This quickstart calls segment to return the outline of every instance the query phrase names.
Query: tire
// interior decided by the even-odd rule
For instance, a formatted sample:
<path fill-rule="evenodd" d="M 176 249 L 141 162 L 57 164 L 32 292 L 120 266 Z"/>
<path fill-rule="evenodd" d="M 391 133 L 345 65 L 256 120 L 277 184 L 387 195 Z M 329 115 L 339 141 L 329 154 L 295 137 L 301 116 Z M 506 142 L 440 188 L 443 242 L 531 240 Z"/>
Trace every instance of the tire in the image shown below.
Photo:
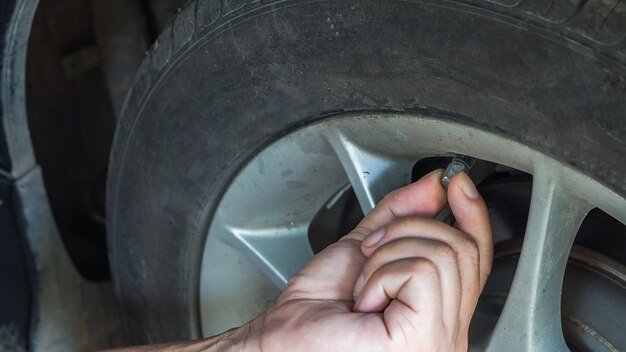
<path fill-rule="evenodd" d="M 27 211 L 32 211 L 30 199 L 24 199 L 23 190 L 26 182 L 32 179 L 36 166 L 29 135 L 26 118 L 25 91 L 25 75 L 26 49 L 33 17 L 37 6 L 37 1 L 5 0 L 0 5 L 0 70 L 0 240 L 2 244 L 0 251 L 0 302 L 4 302 L 0 307 L 0 350 L 21 351 L 31 348 L 32 338 L 38 334 L 39 324 L 31 319 L 38 314 L 37 290 L 40 275 L 35 269 L 34 256 L 27 240 L 27 234 L 32 231 L 25 219 Z"/>
<path fill-rule="evenodd" d="M 119 123 L 112 152 L 108 188 L 108 241 L 112 270 L 129 332 L 137 344 L 199 337 L 198 276 L 205 235 L 217 202 L 235 173 L 264 146 L 293 129 L 313 121 L 333 118 L 346 111 L 384 111 L 421 112 L 498 133 L 564 162 L 612 189 L 622 197 L 626 196 L 626 157 L 626 120 L 626 3 L 595 0 L 583 1 L 526 2 L 516 0 L 482 1 L 290 1 L 196 0 L 189 3 L 160 36 L 141 67 Z"/>

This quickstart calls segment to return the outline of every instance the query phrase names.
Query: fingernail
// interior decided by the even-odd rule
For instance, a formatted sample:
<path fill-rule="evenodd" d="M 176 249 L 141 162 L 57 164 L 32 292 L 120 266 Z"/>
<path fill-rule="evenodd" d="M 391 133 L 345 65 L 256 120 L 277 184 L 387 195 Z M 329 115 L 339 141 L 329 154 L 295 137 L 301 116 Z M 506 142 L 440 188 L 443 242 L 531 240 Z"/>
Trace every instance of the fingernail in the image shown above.
<path fill-rule="evenodd" d="M 434 176 L 436 174 L 438 174 L 443 173 L 444 169 L 438 168 L 440 169 L 436 169 L 423 176 L 421 179 L 425 179 Z"/>
<path fill-rule="evenodd" d="M 382 238 L 385 232 L 383 227 L 371 234 L 363 240 L 363 244 L 369 247 L 371 247 L 377 244 Z"/>
<path fill-rule="evenodd" d="M 474 184 L 471 180 L 469 176 L 465 175 L 461 177 L 461 181 L 460 179 L 459 185 L 461 189 L 466 196 L 471 199 L 477 199 L 479 198 L 479 194 Z"/>

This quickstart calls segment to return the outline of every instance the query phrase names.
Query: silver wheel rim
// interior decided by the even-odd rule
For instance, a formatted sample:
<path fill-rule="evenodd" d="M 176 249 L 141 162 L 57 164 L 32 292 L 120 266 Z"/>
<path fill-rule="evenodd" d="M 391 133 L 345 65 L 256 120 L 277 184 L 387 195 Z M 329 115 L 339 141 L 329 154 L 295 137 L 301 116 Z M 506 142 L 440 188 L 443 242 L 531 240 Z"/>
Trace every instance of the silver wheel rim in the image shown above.
<path fill-rule="evenodd" d="M 314 254 L 308 240 L 308 226 L 330 197 L 350 183 L 366 215 L 386 193 L 409 183 L 412 165 L 421 158 L 460 153 L 514 168 L 533 175 L 533 190 L 524 244 L 511 290 L 501 315 L 492 333 L 479 341 L 472 341 L 473 347 L 496 351 L 516 349 L 521 350 L 567 350 L 561 329 L 560 312 L 561 287 L 569 253 L 579 226 L 592 208 L 598 207 L 621 222 L 626 224 L 626 200 L 605 186 L 562 163 L 526 146 L 497 134 L 453 122 L 438 120 L 428 116 L 409 114 L 351 114 L 306 126 L 281 138 L 256 155 L 235 177 L 224 194 L 212 219 L 204 249 L 200 279 L 200 309 L 203 335 L 209 336 L 244 322 L 260 313 L 272 304 L 286 283 Z"/>

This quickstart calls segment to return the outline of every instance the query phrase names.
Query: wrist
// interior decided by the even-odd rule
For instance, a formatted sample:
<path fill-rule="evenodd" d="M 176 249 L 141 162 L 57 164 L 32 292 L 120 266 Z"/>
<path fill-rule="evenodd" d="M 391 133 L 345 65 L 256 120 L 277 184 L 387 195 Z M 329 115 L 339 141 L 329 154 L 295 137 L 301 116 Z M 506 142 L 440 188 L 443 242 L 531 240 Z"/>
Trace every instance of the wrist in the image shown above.
<path fill-rule="evenodd" d="M 219 335 L 207 339 L 203 341 L 203 352 L 224 351 L 233 352 L 237 351 L 256 352 L 261 352 L 260 343 L 263 330 L 263 326 L 265 318 L 265 313 L 258 317 L 239 327 L 227 331 Z"/>
<path fill-rule="evenodd" d="M 260 316 L 245 324 L 240 327 L 229 330 L 219 335 L 208 338 L 185 342 L 180 342 L 141 346 L 123 348 L 107 351 L 111 352 L 164 352 L 168 351 L 185 352 L 205 352 L 224 351 L 231 352 L 240 351 L 261 352 L 260 341 L 265 320 L 265 313 Z"/>

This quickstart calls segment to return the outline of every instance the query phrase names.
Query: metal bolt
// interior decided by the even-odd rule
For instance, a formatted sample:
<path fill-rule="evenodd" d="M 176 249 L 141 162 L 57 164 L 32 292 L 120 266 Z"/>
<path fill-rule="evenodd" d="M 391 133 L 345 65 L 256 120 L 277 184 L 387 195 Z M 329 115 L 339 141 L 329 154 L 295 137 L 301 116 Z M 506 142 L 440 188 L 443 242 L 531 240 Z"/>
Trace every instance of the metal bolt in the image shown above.
<path fill-rule="evenodd" d="M 468 156 L 457 154 L 450 163 L 445 170 L 441 179 L 441 183 L 443 187 L 447 190 L 450 182 L 453 176 L 461 172 L 468 173 L 474 163 L 476 159 Z M 434 218 L 443 222 L 450 225 L 454 224 L 455 220 L 454 216 L 450 208 L 449 204 L 446 204 L 445 208 Z"/>
<path fill-rule="evenodd" d="M 461 172 L 468 173 L 475 161 L 475 159 L 471 157 L 463 155 L 456 155 L 448 166 L 445 170 L 441 179 L 441 182 L 446 191 L 453 176 Z"/>

